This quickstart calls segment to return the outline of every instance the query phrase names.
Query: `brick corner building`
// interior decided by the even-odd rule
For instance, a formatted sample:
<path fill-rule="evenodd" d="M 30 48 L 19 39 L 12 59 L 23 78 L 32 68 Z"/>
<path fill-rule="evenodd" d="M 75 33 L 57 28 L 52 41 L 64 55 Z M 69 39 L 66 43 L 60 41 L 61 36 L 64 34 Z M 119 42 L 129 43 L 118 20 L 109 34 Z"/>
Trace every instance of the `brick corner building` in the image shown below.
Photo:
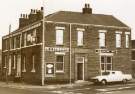
<path fill-rule="evenodd" d="M 132 70 L 131 65 L 131 29 L 126 25 L 111 15 L 97 14 L 93 14 L 89 4 L 85 4 L 85 6 L 82 10 L 82 12 L 63 11 L 59 11 L 55 13 L 48 15 L 43 19 L 43 8 L 40 10 L 34 10 L 32 9 L 30 15 L 22 14 L 19 20 L 19 28 L 13 32 L 12 31 L 9 35 L 3 36 L 2 41 L 2 65 L 3 79 L 8 76 L 8 80 L 14 80 L 23 79 L 23 81 L 31 83 L 40 83 L 43 81 L 47 83 L 73 82 L 79 80 L 88 80 L 92 77 L 101 74 L 106 71 L 117 70 L 123 71 L 125 73 L 131 73 Z"/>

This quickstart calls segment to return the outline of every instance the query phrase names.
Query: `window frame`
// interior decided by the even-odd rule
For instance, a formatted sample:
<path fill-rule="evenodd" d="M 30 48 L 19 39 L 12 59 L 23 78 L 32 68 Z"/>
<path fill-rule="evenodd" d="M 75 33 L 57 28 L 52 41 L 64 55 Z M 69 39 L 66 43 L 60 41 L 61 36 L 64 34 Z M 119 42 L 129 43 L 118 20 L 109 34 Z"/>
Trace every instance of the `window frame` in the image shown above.
<path fill-rule="evenodd" d="M 58 54 L 60 55 L 56 55 L 56 60 L 55 69 L 56 73 L 64 73 L 64 69 L 65 71 L 64 67 L 65 69 L 64 64 L 65 64 L 64 59 L 64 55 L 62 54 Z M 63 62 L 57 62 L 57 56 L 63 56 Z M 57 70 L 57 64 L 62 64 L 63 68 L 62 70 Z"/>
<path fill-rule="evenodd" d="M 102 48 L 106 47 L 106 34 L 107 30 L 99 30 L 99 47 L 101 48 L 104 47 Z M 102 36 L 100 35 L 103 34 Z M 103 37 L 103 38 L 102 39 L 102 37 Z"/>
<path fill-rule="evenodd" d="M 125 32 L 125 47 L 128 48 L 130 47 L 130 32 Z"/>
<path fill-rule="evenodd" d="M 34 55 L 32 55 L 32 68 L 31 72 L 34 72 L 32 73 L 36 72 L 35 67 L 35 60 L 36 56 Z"/>
<path fill-rule="evenodd" d="M 84 30 L 77 30 L 77 46 L 83 46 L 84 44 Z"/>
<path fill-rule="evenodd" d="M 23 56 L 23 68 L 22 72 L 26 72 L 26 56 Z"/>
<path fill-rule="evenodd" d="M 122 32 L 118 31 L 117 31 L 115 35 L 116 42 L 115 40 L 116 44 L 115 42 L 116 48 L 121 48 L 122 46 Z M 118 37 L 119 37 L 119 38 L 118 39 Z"/>
<path fill-rule="evenodd" d="M 64 45 L 64 33 L 65 27 L 56 27 L 55 30 L 55 41 L 56 43 L 54 44 L 59 45 Z M 60 35 L 60 30 L 61 32 L 62 35 Z M 59 32 L 59 33 L 58 34 L 58 32 Z"/>

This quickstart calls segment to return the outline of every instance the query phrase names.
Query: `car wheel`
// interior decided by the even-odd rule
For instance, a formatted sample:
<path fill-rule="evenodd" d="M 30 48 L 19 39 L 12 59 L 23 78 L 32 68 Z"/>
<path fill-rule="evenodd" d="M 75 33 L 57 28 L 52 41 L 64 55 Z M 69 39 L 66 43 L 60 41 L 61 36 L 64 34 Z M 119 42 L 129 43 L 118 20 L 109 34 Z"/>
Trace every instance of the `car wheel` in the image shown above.
<path fill-rule="evenodd" d="M 101 83 L 102 85 L 106 85 L 107 83 L 107 81 L 106 80 L 102 80 Z"/>
<path fill-rule="evenodd" d="M 123 79 L 124 80 L 122 81 L 125 85 L 127 83 L 127 79 Z"/>

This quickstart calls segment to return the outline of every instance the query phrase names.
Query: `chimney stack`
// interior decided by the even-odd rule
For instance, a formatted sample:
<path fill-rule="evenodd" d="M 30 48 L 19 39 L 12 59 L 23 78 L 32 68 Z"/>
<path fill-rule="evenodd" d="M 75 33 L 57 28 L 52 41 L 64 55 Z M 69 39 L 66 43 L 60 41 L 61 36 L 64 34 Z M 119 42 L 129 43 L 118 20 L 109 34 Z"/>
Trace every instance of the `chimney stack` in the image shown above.
<path fill-rule="evenodd" d="M 89 4 L 85 4 L 85 7 L 83 9 L 83 14 L 92 14 L 92 7 L 91 9 Z"/>
<path fill-rule="evenodd" d="M 42 19 L 43 17 L 43 8 L 42 6 L 40 10 L 36 9 L 31 9 L 30 14 L 21 14 L 19 20 L 19 28 L 22 28 L 28 25 L 29 24 L 33 23 Z"/>

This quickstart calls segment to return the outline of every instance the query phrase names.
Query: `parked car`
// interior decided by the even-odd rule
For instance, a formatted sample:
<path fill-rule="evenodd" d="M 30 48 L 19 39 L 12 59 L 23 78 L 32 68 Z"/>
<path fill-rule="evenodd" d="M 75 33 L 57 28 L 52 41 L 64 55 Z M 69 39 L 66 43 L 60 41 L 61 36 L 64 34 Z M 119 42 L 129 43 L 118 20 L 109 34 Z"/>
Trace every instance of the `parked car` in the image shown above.
<path fill-rule="evenodd" d="M 103 72 L 101 76 L 92 77 L 91 80 L 92 82 L 96 83 L 100 83 L 104 85 L 108 83 L 109 82 L 119 82 L 128 83 L 126 82 L 132 80 L 132 78 L 131 74 L 124 74 L 120 71 L 110 71 L 108 72 Z"/>

